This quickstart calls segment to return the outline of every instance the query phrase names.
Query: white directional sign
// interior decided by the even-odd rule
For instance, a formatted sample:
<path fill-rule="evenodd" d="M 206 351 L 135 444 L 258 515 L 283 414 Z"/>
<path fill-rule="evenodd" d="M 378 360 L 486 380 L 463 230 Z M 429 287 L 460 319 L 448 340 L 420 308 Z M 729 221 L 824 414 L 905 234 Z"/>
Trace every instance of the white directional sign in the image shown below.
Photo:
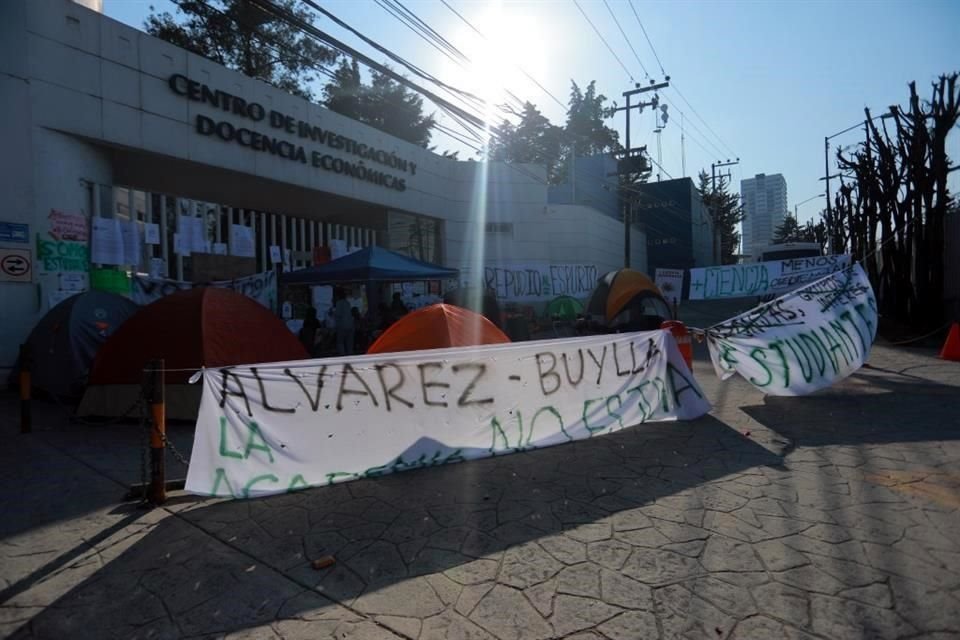
<path fill-rule="evenodd" d="M 32 255 L 30 250 L 26 249 L 0 249 L 0 281 L 5 282 L 19 282 L 28 283 L 32 282 Z"/>

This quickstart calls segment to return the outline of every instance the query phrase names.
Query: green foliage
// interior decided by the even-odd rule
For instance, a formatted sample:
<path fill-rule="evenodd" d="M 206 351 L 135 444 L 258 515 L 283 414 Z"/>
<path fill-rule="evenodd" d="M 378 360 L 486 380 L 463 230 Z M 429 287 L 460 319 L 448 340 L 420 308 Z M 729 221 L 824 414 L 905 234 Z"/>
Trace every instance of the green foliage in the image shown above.
<path fill-rule="evenodd" d="M 773 243 L 817 242 L 814 225 L 810 222 L 805 226 L 801 227 L 795 217 L 787 215 L 783 222 L 774 231 Z"/>
<path fill-rule="evenodd" d="M 516 125 L 506 121 L 493 129 L 493 138 L 490 145 L 490 159 L 508 162 L 541 164 L 547 167 L 549 179 L 552 183 L 558 183 L 566 177 L 573 157 L 620 151 L 618 132 L 605 124 L 606 106 L 606 97 L 596 93 L 595 81 L 591 81 L 584 91 L 573 81 L 569 100 L 566 124 L 562 127 L 554 125 L 530 102 L 526 102 L 519 112 L 512 113 L 520 119 Z"/>
<path fill-rule="evenodd" d="M 552 124 L 531 102 L 526 102 L 521 112 L 514 112 L 521 120 L 515 125 L 506 120 L 493 129 L 489 152 L 491 159 L 510 162 L 540 164 L 547 167 L 548 175 L 554 178 L 561 155 L 563 139 L 563 129 Z"/>
<path fill-rule="evenodd" d="M 570 152 L 574 152 L 578 155 L 592 155 L 602 153 L 620 151 L 619 132 L 603 124 L 606 111 L 604 104 L 606 97 L 596 93 L 595 81 L 591 81 L 587 86 L 586 91 L 582 91 L 576 83 L 572 82 L 566 122 L 564 129 L 564 145 Z"/>
<path fill-rule="evenodd" d="M 315 79 L 313 72 L 316 66 L 333 62 L 336 57 L 334 53 L 303 33 L 296 27 L 265 12 L 255 5 L 244 0 L 179 0 L 176 17 L 167 12 L 159 13 L 151 6 L 151 15 L 145 20 L 144 27 L 147 33 L 291 93 L 309 99 L 313 97 L 309 86 Z M 299 0 L 273 0 L 276 5 L 306 21 L 312 21 L 312 14 L 303 7 Z"/>
<path fill-rule="evenodd" d="M 325 104 L 331 110 L 374 127 L 386 133 L 423 147 L 428 147 L 432 130 L 436 123 L 434 115 L 423 115 L 423 98 L 386 75 L 375 71 L 371 72 L 371 80 L 369 84 L 364 83 L 356 60 L 342 60 L 332 79 L 324 88 Z"/>
<path fill-rule="evenodd" d="M 737 228 L 744 216 L 739 194 L 727 192 L 727 184 L 721 180 L 719 187 L 715 190 L 711 184 L 711 178 L 705 171 L 701 171 L 698 177 L 698 191 L 704 206 L 709 210 L 715 227 L 719 232 L 720 236 L 721 264 L 736 264 L 736 259 L 734 255 L 740 241 L 740 233 Z"/>

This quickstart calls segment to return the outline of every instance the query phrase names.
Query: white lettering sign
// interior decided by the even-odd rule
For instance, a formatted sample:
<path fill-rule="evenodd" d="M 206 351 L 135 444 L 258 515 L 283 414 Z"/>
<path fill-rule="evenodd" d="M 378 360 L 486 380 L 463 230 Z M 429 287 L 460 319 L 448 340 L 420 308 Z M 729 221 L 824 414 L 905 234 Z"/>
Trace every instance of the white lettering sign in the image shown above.
<path fill-rule="evenodd" d="M 876 303 L 870 283 L 860 265 L 837 272 L 721 324 L 709 328 L 706 332 L 711 358 L 718 375 L 724 380 L 737 372 L 763 392 L 772 395 L 804 395 L 829 386 L 860 368 L 866 360 L 876 333 L 878 316 Z"/>
<path fill-rule="evenodd" d="M 689 296 L 690 300 L 760 296 L 771 294 L 783 294 L 850 265 L 850 255 L 830 255 L 763 262 L 690 269 L 691 279 Z"/>
<path fill-rule="evenodd" d="M 683 361 L 674 340 L 664 330 L 573 339 L 314 360 L 203 370 L 203 394 L 185 488 L 193 493 L 241 498 L 266 495 L 454 462 L 550 446 L 611 432 L 644 422 L 694 419 L 711 408 Z"/>
<path fill-rule="evenodd" d="M 498 299 L 523 302 L 548 301 L 560 295 L 565 295 L 577 298 L 586 298 L 591 294 L 597 283 L 598 275 L 597 266 L 588 264 L 563 264 L 530 263 L 526 264 L 488 265 L 484 268 L 484 287 L 494 290 Z"/>

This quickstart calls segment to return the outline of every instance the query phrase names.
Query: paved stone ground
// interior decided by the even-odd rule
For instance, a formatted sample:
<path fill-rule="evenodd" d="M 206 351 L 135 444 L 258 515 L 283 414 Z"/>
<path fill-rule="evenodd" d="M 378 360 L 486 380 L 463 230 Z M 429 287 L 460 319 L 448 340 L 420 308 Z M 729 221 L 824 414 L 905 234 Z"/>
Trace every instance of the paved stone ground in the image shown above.
<path fill-rule="evenodd" d="M 0 585 L 0 636 L 19 638 L 297 638 L 458 640 L 716 638 L 960 638 L 960 364 L 938 361 L 929 353 L 876 347 L 868 367 L 830 390 L 804 398 L 765 398 L 738 379 L 719 383 L 701 354 L 694 371 L 716 406 L 710 415 L 693 422 L 645 425 L 580 443 L 257 500 L 224 502 L 175 494 L 166 508 L 144 512 L 120 501 L 125 486 L 140 476 L 136 427 L 68 424 L 62 409 L 38 404 L 35 434 L 17 435 L 15 397 L 0 394 Z M 337 557 L 334 567 L 314 571 L 310 561 L 328 553 Z M 180 448 L 188 449 L 191 429 L 175 427 L 171 435 Z"/>

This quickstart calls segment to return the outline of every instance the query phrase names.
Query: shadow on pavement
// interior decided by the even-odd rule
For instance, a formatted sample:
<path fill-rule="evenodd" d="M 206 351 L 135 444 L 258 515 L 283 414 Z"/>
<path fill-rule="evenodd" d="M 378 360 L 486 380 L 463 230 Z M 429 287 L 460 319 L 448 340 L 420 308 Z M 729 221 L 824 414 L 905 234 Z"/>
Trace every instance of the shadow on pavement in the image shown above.
<path fill-rule="evenodd" d="M 709 415 L 693 422 L 649 424 L 588 440 L 546 449 L 363 480 L 264 499 L 175 507 L 176 515 L 162 519 L 132 545 L 31 620 L 15 637 L 177 637 L 245 630 L 278 619 L 293 619 L 307 610 L 315 627 L 310 637 L 325 636 L 324 628 L 368 624 L 372 614 L 423 617 L 439 614 L 446 608 L 444 585 L 466 588 L 503 577 L 504 566 L 510 567 L 507 584 L 521 590 L 542 582 L 541 572 L 556 572 L 571 555 L 585 554 L 586 543 L 610 538 L 610 530 L 634 531 L 639 545 L 645 537 L 681 568 L 692 561 L 648 524 L 646 516 L 630 510 L 669 499 L 672 509 L 685 502 L 702 517 L 704 500 L 734 508 L 747 500 L 716 489 L 701 497 L 696 489 L 706 483 L 759 466 L 780 466 L 782 459 Z M 338 562 L 328 569 L 313 570 L 311 560 L 332 554 Z M 627 543 L 613 544 L 605 553 L 630 553 Z M 21 592 L 16 583 L 8 591 Z"/>
<path fill-rule="evenodd" d="M 898 442 L 902 443 L 960 439 L 960 420 L 958 416 L 958 387 L 939 384 L 912 376 L 900 376 L 898 380 L 855 372 L 841 388 L 832 388 L 801 398 L 766 396 L 762 405 L 745 406 L 740 408 L 757 421 L 791 442 L 791 446 L 860 445 Z"/>

